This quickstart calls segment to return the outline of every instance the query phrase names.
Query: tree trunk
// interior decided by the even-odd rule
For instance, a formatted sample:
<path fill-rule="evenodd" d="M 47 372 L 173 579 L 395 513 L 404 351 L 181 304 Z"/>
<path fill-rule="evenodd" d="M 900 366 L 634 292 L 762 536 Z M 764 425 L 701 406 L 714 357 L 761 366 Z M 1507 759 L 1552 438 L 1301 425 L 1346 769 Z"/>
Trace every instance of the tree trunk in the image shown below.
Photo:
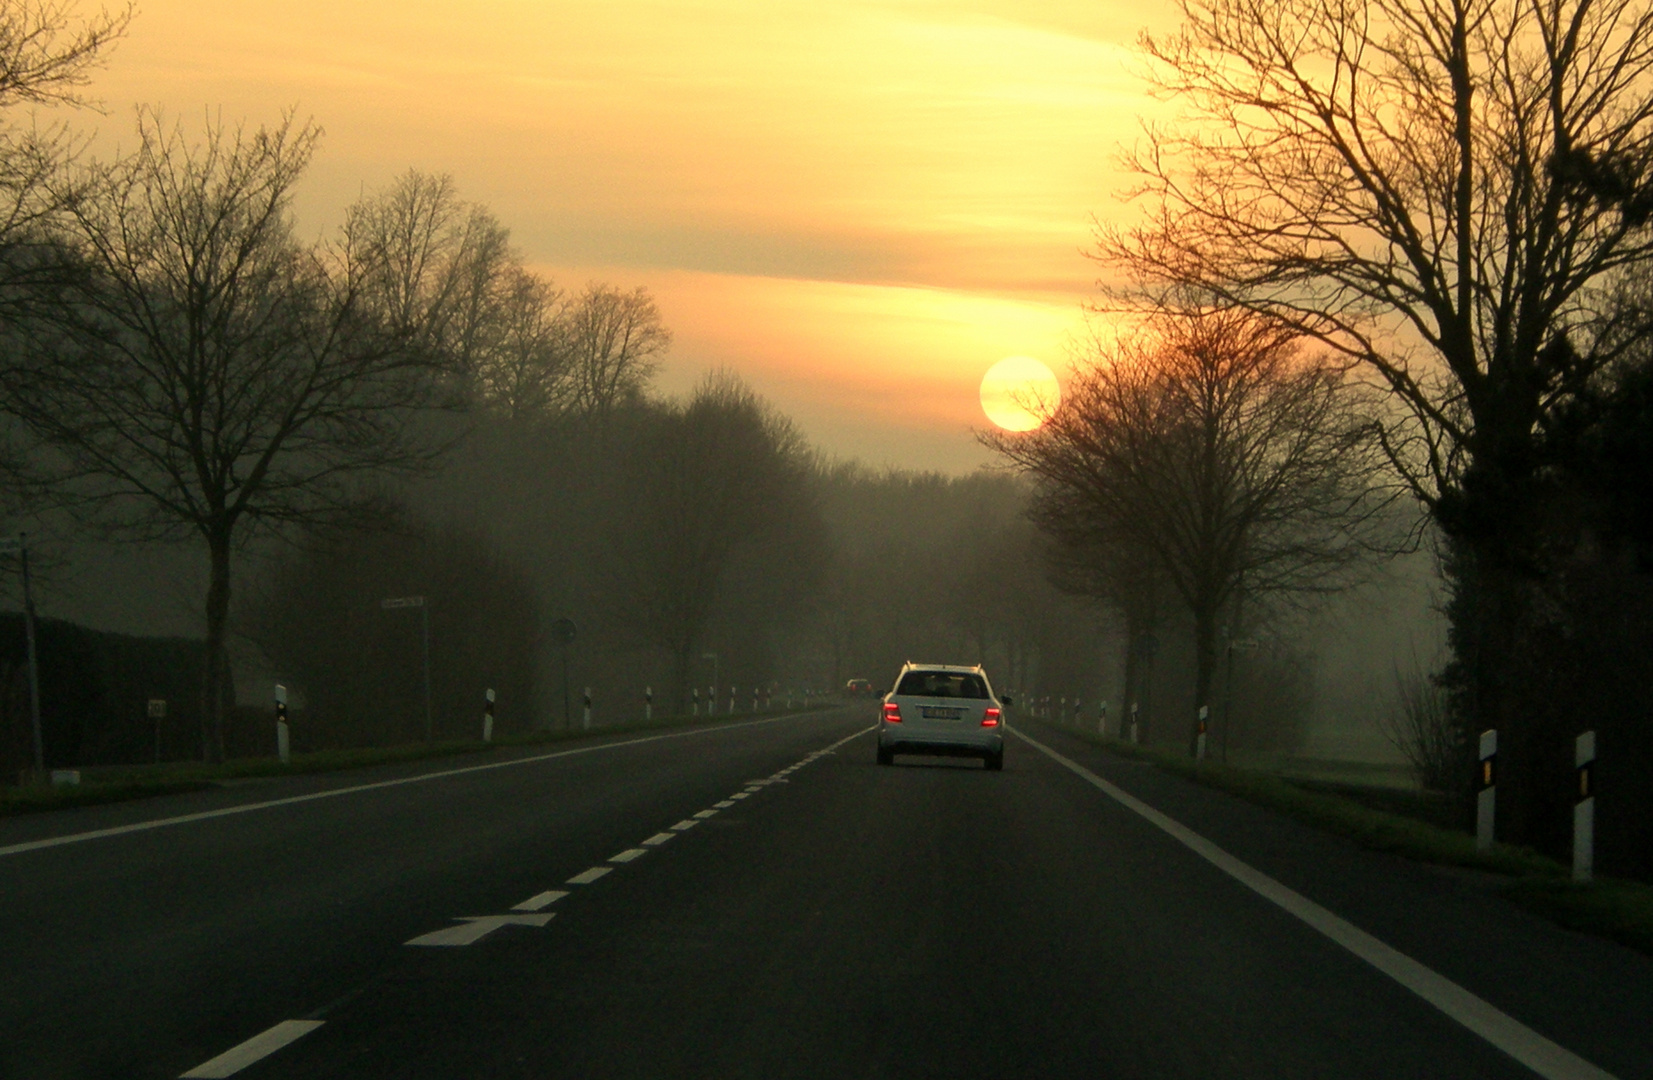
<path fill-rule="evenodd" d="M 1209 717 L 1210 696 L 1216 665 L 1216 646 L 1218 611 L 1216 604 L 1207 602 L 1195 610 L 1196 688 L 1194 707 L 1194 715 L 1191 720 L 1189 750 L 1191 756 L 1196 755 L 1200 725 L 1199 713 L 1201 708 L 1205 708 Z"/>
<path fill-rule="evenodd" d="M 206 601 L 206 634 L 202 692 L 202 758 L 209 763 L 222 763 L 226 752 L 224 704 L 226 673 L 228 669 L 225 641 L 230 594 L 230 541 L 228 528 L 209 534 L 210 578 Z"/>

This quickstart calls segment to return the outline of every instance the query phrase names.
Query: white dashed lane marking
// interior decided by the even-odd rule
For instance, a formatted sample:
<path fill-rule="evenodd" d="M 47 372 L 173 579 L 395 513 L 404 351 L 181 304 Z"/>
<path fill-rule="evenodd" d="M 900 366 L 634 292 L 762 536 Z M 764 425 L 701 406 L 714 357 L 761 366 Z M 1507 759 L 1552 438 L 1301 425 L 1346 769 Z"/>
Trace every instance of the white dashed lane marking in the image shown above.
<path fill-rule="evenodd" d="M 685 819 L 670 827 L 673 830 L 679 832 L 685 831 L 699 824 L 696 820 Z"/>
<path fill-rule="evenodd" d="M 462 918 L 459 925 L 432 932 L 409 940 L 405 944 L 411 946 L 449 947 L 468 946 L 504 926 L 518 925 L 542 928 L 554 917 L 554 913 L 538 914 L 498 915 Z"/>
<path fill-rule="evenodd" d="M 721 809 L 730 807 L 736 804 L 731 800 L 724 800 L 713 804 L 714 808 Z"/>
<path fill-rule="evenodd" d="M 744 799 L 750 796 L 752 793 L 748 791 L 741 791 L 743 792 L 736 793 L 730 796 L 730 800 L 737 800 Z"/>
<path fill-rule="evenodd" d="M 610 857 L 609 862 L 614 863 L 628 863 L 648 853 L 646 848 L 632 848 Z"/>
<path fill-rule="evenodd" d="M 539 911 L 560 899 L 569 895 L 566 891 L 553 890 L 540 893 L 512 907 L 512 911 L 534 912 Z"/>
<path fill-rule="evenodd" d="M 716 815 L 719 811 L 715 809 L 705 809 L 694 814 L 692 818 L 704 820 Z"/>
<path fill-rule="evenodd" d="M 567 884 L 583 885 L 591 883 L 612 871 L 612 867 L 604 866 L 597 866 L 589 869 L 567 880 Z"/>
<path fill-rule="evenodd" d="M 322 1021 L 302 1020 L 287 1020 L 276 1025 L 181 1075 L 184 1080 L 195 1080 L 199 1078 L 227 1078 L 324 1025 Z"/>
<path fill-rule="evenodd" d="M 672 839 L 675 834 L 670 832 L 662 832 L 650 837 L 641 842 L 646 846 L 657 846 L 663 844 Z"/>

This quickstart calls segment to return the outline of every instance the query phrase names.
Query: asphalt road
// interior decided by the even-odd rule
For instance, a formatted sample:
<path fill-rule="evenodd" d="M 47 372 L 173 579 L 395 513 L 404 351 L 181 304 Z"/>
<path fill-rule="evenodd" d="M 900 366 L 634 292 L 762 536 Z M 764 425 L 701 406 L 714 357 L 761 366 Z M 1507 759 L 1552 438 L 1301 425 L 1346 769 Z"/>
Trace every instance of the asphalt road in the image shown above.
<path fill-rule="evenodd" d="M 1008 1078 L 1033 1077 L 1653 1077 L 1653 959 L 1557 928 L 1502 902 L 1485 879 L 1366 852 L 1225 796 L 1105 754 L 1048 727 L 1013 728 L 1002 774 L 956 759 L 898 758 L 894 769 L 874 765 L 870 705 L 670 737 L 624 737 L 513 755 L 256 783 L 227 790 L 0 821 L 0 1076 L 29 1078 L 264 1077 Z"/>

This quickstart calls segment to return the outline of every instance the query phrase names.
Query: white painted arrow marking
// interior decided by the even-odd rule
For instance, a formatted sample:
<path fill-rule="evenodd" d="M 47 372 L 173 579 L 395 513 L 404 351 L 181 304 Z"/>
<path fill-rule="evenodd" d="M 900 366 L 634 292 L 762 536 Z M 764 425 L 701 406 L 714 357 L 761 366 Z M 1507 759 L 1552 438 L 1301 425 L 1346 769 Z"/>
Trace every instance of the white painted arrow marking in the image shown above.
<path fill-rule="evenodd" d="M 522 925 L 542 928 L 554 917 L 555 913 L 540 914 L 498 915 L 479 917 L 463 917 L 459 925 L 425 934 L 404 943 L 411 946 L 468 946 L 506 925 Z"/>

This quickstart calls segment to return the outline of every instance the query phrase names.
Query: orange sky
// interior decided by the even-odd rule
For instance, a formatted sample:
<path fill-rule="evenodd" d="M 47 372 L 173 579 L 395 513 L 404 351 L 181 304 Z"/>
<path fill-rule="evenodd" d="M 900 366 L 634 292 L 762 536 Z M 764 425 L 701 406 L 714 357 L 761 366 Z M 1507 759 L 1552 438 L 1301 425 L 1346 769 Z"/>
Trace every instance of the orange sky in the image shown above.
<path fill-rule="evenodd" d="M 75 120 L 99 128 L 98 146 L 129 141 L 131 107 L 141 101 L 190 122 L 208 108 L 259 123 L 294 105 L 327 131 L 297 206 L 305 231 L 327 228 L 350 200 L 410 167 L 453 174 L 463 194 L 493 207 L 530 263 L 572 287 L 594 277 L 652 288 L 676 337 L 662 385 L 676 392 L 716 364 L 735 368 L 828 451 L 877 463 L 962 472 L 987 459 L 969 433 L 984 423 L 975 392 L 984 371 L 1005 355 L 1031 354 L 1060 369 L 1099 269 L 1079 254 L 1089 244 L 1090 218 L 1122 215 L 1114 156 L 1147 107 L 1132 52 L 1138 30 L 1174 24 L 1169 0 L 1015 0 L 701 0 L 697 2 L 508 0 L 362 2 L 302 0 L 143 0 L 140 16 L 92 87 L 108 112 Z"/>

